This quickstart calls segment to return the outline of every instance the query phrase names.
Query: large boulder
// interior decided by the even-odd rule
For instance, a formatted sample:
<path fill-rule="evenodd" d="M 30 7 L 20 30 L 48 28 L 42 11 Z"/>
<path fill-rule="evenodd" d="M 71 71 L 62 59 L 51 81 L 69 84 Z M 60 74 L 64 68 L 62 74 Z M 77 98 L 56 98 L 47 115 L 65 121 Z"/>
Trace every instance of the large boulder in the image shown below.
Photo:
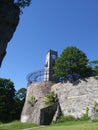
<path fill-rule="evenodd" d="M 8 42 L 10 41 L 13 36 L 14 33 L 19 22 L 20 7 L 19 9 L 19 7 L 15 5 L 13 0 L 0 0 L 0 67 L 2 62 L 2 61 L 6 53 L 6 50 Z"/>

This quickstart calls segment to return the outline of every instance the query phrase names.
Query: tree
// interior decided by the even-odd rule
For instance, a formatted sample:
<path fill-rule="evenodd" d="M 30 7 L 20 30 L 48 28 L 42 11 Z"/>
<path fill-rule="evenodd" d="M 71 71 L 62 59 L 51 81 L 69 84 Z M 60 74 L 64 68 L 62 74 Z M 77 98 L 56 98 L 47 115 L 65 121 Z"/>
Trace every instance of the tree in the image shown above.
<path fill-rule="evenodd" d="M 13 110 L 14 102 L 15 90 L 13 82 L 8 79 L 6 79 L 0 78 L 0 121 L 4 122 L 12 120 L 13 116 Z"/>
<path fill-rule="evenodd" d="M 14 3 L 21 8 L 23 8 L 30 5 L 31 1 L 32 0 L 14 0 Z"/>
<path fill-rule="evenodd" d="M 23 107 L 26 95 L 26 89 L 24 88 L 22 88 L 17 91 L 15 90 L 14 83 L 8 79 L 0 78 L 0 121 L 3 122 L 8 122 L 14 120 L 20 119 L 21 112 Z"/>
<path fill-rule="evenodd" d="M 25 100 L 26 94 L 26 88 L 23 88 L 19 89 L 16 93 L 14 100 L 15 100 L 14 107 L 14 118 L 16 119 L 20 119 L 20 117 L 22 110 Z"/>
<path fill-rule="evenodd" d="M 20 100 L 24 102 L 25 101 L 26 93 L 27 89 L 26 88 L 23 88 L 19 89 L 16 93 L 16 98 L 18 98 Z"/>
<path fill-rule="evenodd" d="M 8 43 L 12 38 L 14 33 L 15 32 L 19 22 L 20 18 L 21 17 L 19 17 L 22 11 L 22 7 L 23 8 L 30 5 L 31 1 L 32 0 L 0 0 L 0 67 L 1 65 L 3 60 L 6 54 L 6 50 Z"/>
<path fill-rule="evenodd" d="M 93 70 L 93 74 L 96 75 L 97 74 L 98 76 L 98 60 L 92 60 L 94 61 L 90 61 L 89 63 Z"/>
<path fill-rule="evenodd" d="M 88 60 L 86 55 L 82 51 L 77 48 L 73 46 L 72 46 L 65 48 L 62 53 L 61 55 L 56 61 L 54 68 L 54 76 L 60 79 L 67 80 L 69 80 L 71 82 L 79 78 L 84 78 L 90 76 L 92 74 L 92 70 L 90 66 L 88 64 L 89 60 Z"/>

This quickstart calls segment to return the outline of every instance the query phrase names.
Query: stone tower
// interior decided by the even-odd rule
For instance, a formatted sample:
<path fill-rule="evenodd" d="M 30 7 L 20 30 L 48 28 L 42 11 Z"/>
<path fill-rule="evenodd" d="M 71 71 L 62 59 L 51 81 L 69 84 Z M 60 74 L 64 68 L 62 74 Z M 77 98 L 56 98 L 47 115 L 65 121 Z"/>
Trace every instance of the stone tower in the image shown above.
<path fill-rule="evenodd" d="M 58 52 L 57 51 L 49 50 L 47 53 L 46 58 L 45 67 L 44 80 L 45 81 L 54 81 L 55 79 L 53 77 L 53 68 L 55 64 L 55 60 L 56 60 L 58 56 Z"/>

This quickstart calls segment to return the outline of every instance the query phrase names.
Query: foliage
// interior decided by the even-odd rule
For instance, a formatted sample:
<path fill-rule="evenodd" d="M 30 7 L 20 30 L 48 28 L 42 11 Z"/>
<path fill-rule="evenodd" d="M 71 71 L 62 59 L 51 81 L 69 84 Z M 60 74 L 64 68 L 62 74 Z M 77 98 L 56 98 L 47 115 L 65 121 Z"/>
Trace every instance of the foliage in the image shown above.
<path fill-rule="evenodd" d="M 34 105 L 36 101 L 35 97 L 33 95 L 29 101 L 28 99 L 28 103 L 32 106 L 34 106 Z"/>
<path fill-rule="evenodd" d="M 98 60 L 92 60 L 94 61 L 90 61 L 89 63 L 95 65 L 93 64 L 98 64 Z"/>
<path fill-rule="evenodd" d="M 98 116 L 98 108 L 96 108 L 96 112 Z"/>
<path fill-rule="evenodd" d="M 96 100 L 95 99 L 93 103 L 96 115 L 96 117 L 94 121 L 98 121 L 98 104 Z"/>
<path fill-rule="evenodd" d="M 60 56 L 56 61 L 54 68 L 54 76 L 60 79 L 61 78 L 63 78 L 63 80 L 69 80 L 71 82 L 76 80 L 80 78 L 84 78 L 90 76 L 92 73 L 92 69 L 88 64 L 89 61 L 86 56 L 85 53 L 82 52 L 82 51 L 75 47 L 72 46 L 70 47 L 65 48 Z"/>
<path fill-rule="evenodd" d="M 0 78 L 0 121 L 3 122 L 8 122 L 13 120 L 20 119 L 20 115 L 22 110 L 25 98 L 25 91 L 27 91 L 23 88 L 19 90 L 16 92 L 14 85 L 14 83 L 8 79 L 6 79 Z"/>
<path fill-rule="evenodd" d="M 13 82 L 9 81 L 11 80 L 0 78 L 0 121 L 5 121 L 12 120 L 13 116 L 13 112 L 14 102 L 15 90 Z"/>
<path fill-rule="evenodd" d="M 68 121 L 84 121 L 89 120 L 88 114 L 89 108 L 87 106 L 85 112 L 82 117 L 78 118 L 75 118 L 75 117 L 71 115 L 65 116 L 62 114 L 59 119 L 58 119 L 56 123 L 62 123 Z"/>
<path fill-rule="evenodd" d="M 14 0 L 14 2 L 18 7 L 23 8 L 30 5 L 31 1 L 32 0 Z"/>
<path fill-rule="evenodd" d="M 54 92 L 50 92 L 50 93 L 46 95 L 45 100 L 45 104 L 48 105 L 53 105 L 51 104 L 55 103 L 55 97 Z"/>
<path fill-rule="evenodd" d="M 86 113 L 88 116 L 89 109 L 90 108 L 86 107 Z"/>
<path fill-rule="evenodd" d="M 98 74 L 98 60 L 92 60 L 94 61 L 90 61 L 89 64 L 92 68 L 93 69 L 93 73 L 94 75 Z"/>
<path fill-rule="evenodd" d="M 79 120 L 84 121 L 89 120 L 88 114 L 86 113 L 84 114 L 83 115 L 80 119 L 79 117 Z"/>
<path fill-rule="evenodd" d="M 98 66 L 96 66 L 95 65 L 94 70 L 98 75 Z"/>
<path fill-rule="evenodd" d="M 98 76 L 94 76 L 94 77 L 98 82 Z"/>
<path fill-rule="evenodd" d="M 59 119 L 58 119 L 56 123 L 62 123 L 68 121 L 76 121 L 77 120 L 74 116 L 68 115 L 70 116 L 65 116 L 62 114 Z"/>
<path fill-rule="evenodd" d="M 14 100 L 15 101 L 14 104 L 15 115 L 15 119 L 20 119 L 21 112 L 25 101 L 26 93 L 26 89 L 24 88 L 20 88 L 22 89 L 19 89 L 16 93 Z"/>
<path fill-rule="evenodd" d="M 87 106 L 85 112 L 82 117 L 79 118 L 79 120 L 86 121 L 84 120 L 89 120 L 88 111 L 89 113 L 89 108 Z"/>
<path fill-rule="evenodd" d="M 26 88 L 23 88 L 19 89 L 16 93 L 16 97 L 22 101 L 24 101 L 26 96 L 26 90 L 27 92 Z"/>
<path fill-rule="evenodd" d="M 97 103 L 95 99 L 93 103 L 94 105 L 95 108 L 97 105 Z"/>

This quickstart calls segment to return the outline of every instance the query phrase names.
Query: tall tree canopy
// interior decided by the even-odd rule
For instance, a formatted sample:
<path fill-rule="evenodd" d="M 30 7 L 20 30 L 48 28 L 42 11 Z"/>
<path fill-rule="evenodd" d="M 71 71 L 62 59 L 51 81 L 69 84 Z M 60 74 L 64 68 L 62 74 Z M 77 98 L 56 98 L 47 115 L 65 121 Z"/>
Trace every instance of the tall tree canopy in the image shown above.
<path fill-rule="evenodd" d="M 93 75 L 98 75 L 98 60 L 92 60 L 94 61 L 90 61 L 89 64 L 92 68 L 93 72 Z"/>
<path fill-rule="evenodd" d="M 14 120 L 20 119 L 21 112 L 24 104 L 26 93 L 26 89 L 24 88 L 22 88 L 17 91 L 15 90 L 14 83 L 8 79 L 6 79 L 0 78 L 0 121 L 3 122 L 8 122 Z"/>
<path fill-rule="evenodd" d="M 91 67 L 89 66 L 88 65 L 89 60 L 88 60 L 86 55 L 82 51 L 77 48 L 73 46 L 71 46 L 66 48 L 65 48 L 60 56 L 56 61 L 54 69 L 54 76 L 60 79 L 61 78 L 65 79 L 66 80 L 74 80 L 78 78 L 81 78 L 86 77 L 91 75 L 92 71 Z"/>
<path fill-rule="evenodd" d="M 31 0 L 14 0 L 14 3 L 21 8 L 21 7 L 24 8 L 25 6 L 29 6 L 31 2 Z"/>
<path fill-rule="evenodd" d="M 9 81 L 11 80 L 5 79 L 1 79 L 0 77 L 0 121 L 5 121 L 12 120 L 13 116 L 13 112 L 14 102 L 15 90 L 13 82 Z"/>
<path fill-rule="evenodd" d="M 25 101 L 26 93 L 26 88 L 20 88 L 16 93 L 14 100 L 15 98 L 14 112 L 15 110 L 15 119 L 20 119 L 21 114 L 23 106 Z"/>

